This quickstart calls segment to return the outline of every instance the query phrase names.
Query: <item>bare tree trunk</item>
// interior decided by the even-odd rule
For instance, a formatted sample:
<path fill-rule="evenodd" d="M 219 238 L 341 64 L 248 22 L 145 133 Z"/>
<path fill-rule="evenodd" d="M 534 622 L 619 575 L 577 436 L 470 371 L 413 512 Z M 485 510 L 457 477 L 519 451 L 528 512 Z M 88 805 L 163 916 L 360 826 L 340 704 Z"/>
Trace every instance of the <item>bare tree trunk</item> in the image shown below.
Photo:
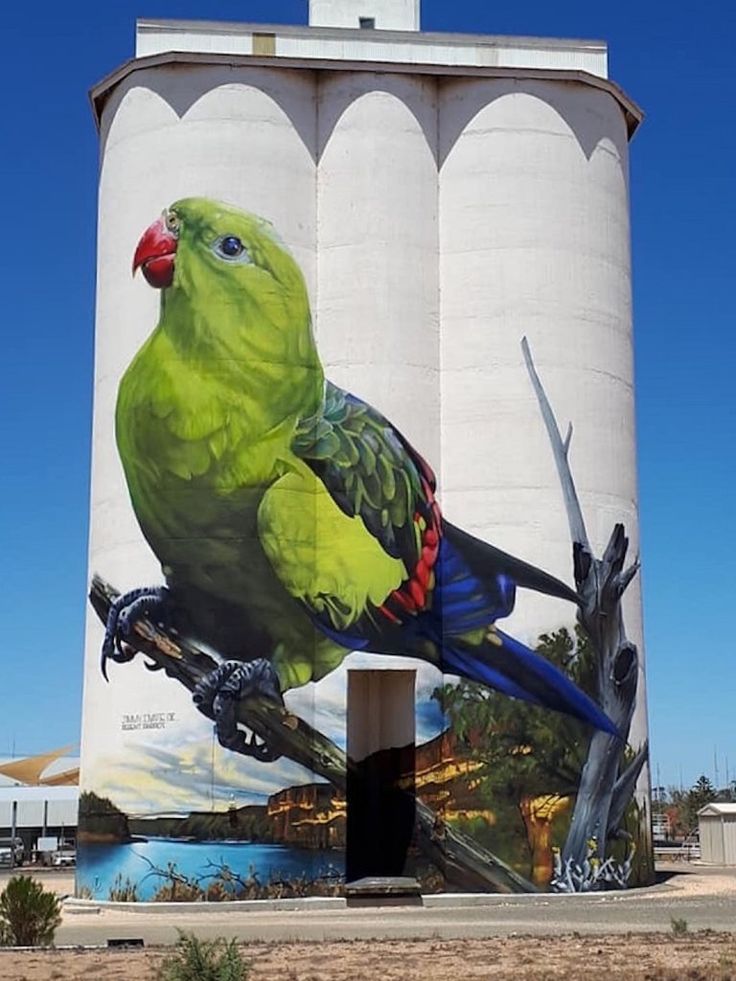
<path fill-rule="evenodd" d="M 571 424 L 563 441 L 554 415 L 534 365 L 528 343 L 524 337 L 521 348 L 548 434 L 563 493 L 572 543 L 574 580 L 581 600 L 577 618 L 590 639 L 596 655 L 596 693 L 598 702 L 617 728 L 620 739 L 598 730 L 593 734 L 582 773 L 568 835 L 562 854 L 562 861 L 581 867 L 592 851 L 602 860 L 605 856 L 607 837 L 615 833 L 622 819 L 647 755 L 646 743 L 624 772 L 620 773 L 636 700 L 639 662 L 637 647 L 626 638 L 621 606 L 622 595 L 639 570 L 638 558 L 625 569 L 628 542 L 623 524 L 616 524 L 602 558 L 596 558 L 592 551 L 568 459 L 572 433 Z"/>

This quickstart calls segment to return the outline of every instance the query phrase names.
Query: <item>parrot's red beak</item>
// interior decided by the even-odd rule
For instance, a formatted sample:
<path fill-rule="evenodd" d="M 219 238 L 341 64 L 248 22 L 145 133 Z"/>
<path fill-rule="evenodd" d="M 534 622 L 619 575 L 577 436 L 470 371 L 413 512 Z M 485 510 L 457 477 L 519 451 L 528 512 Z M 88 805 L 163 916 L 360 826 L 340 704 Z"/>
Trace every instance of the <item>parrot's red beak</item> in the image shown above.
<path fill-rule="evenodd" d="M 140 267 L 147 282 L 154 288 L 163 289 L 172 285 L 174 274 L 174 263 L 177 247 L 177 235 L 167 226 L 166 217 L 162 216 L 146 230 L 140 240 L 136 249 L 133 261 L 133 275 Z"/>

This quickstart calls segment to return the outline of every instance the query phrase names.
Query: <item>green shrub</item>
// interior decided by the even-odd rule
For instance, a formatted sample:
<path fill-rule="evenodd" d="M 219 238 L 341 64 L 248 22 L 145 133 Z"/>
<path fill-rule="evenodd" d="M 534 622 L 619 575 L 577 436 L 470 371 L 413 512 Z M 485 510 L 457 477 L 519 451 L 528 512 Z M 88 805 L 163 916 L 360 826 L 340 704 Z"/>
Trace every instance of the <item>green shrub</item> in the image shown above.
<path fill-rule="evenodd" d="M 26 946 L 49 945 L 53 942 L 55 931 L 61 922 L 60 903 L 55 894 L 44 889 L 42 884 L 26 876 L 16 876 L 11 879 L 0 896 L 0 943 L 7 945 Z"/>
<path fill-rule="evenodd" d="M 671 917 L 671 925 L 672 933 L 676 936 L 683 936 L 688 933 L 689 929 L 688 922 L 686 919 L 682 918 Z"/>
<path fill-rule="evenodd" d="M 235 940 L 227 941 L 221 938 L 210 941 L 199 940 L 194 934 L 180 933 L 176 953 L 168 957 L 162 962 L 157 975 L 157 981 L 246 981 L 249 973 L 249 964 L 242 959 Z"/>

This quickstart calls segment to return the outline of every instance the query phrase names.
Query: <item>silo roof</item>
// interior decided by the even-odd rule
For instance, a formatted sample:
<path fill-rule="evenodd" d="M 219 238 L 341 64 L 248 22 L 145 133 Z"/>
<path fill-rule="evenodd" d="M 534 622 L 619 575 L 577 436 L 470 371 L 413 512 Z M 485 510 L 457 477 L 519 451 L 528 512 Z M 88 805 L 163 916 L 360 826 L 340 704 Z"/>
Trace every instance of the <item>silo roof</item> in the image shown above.
<path fill-rule="evenodd" d="M 259 66 L 332 71 L 366 71 L 421 74 L 438 76 L 535 78 L 582 83 L 608 92 L 618 102 L 624 114 L 630 138 L 643 118 L 642 110 L 607 75 L 607 47 L 604 41 L 549 38 L 501 36 L 275 25 L 179 20 L 138 20 L 136 34 L 136 55 L 93 87 L 90 96 L 97 125 L 108 97 L 121 81 L 138 70 L 169 64 L 225 64 L 237 66 Z"/>
<path fill-rule="evenodd" d="M 270 39 L 275 57 L 298 57 L 308 60 L 325 58 L 342 60 L 381 61 L 419 65 L 481 67 L 516 67 L 583 70 L 607 79 L 607 44 L 600 40 L 494 35 L 485 35 L 312 26 L 297 26 L 208 21 L 141 19 L 136 24 L 136 56 L 141 57 L 173 50 L 236 54 L 253 54 Z"/>

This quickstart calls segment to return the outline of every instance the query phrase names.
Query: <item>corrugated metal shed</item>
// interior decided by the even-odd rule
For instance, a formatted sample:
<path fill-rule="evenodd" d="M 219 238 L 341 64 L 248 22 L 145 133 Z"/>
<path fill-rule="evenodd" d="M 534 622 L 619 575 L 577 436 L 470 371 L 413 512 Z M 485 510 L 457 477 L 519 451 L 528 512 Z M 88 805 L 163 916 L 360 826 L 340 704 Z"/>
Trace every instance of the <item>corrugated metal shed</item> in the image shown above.
<path fill-rule="evenodd" d="M 79 788 L 72 786 L 46 786 L 34 787 L 13 786 L 0 788 L 0 828 L 10 828 L 12 824 L 13 803 L 17 802 L 16 826 L 19 831 L 25 828 L 41 828 L 44 824 L 44 812 L 46 811 L 46 826 L 51 827 L 63 826 L 67 828 L 76 827 L 78 810 Z"/>
<path fill-rule="evenodd" d="M 714 803 L 705 806 L 698 811 L 701 860 L 706 863 L 720 865 L 736 866 L 736 803 Z"/>

